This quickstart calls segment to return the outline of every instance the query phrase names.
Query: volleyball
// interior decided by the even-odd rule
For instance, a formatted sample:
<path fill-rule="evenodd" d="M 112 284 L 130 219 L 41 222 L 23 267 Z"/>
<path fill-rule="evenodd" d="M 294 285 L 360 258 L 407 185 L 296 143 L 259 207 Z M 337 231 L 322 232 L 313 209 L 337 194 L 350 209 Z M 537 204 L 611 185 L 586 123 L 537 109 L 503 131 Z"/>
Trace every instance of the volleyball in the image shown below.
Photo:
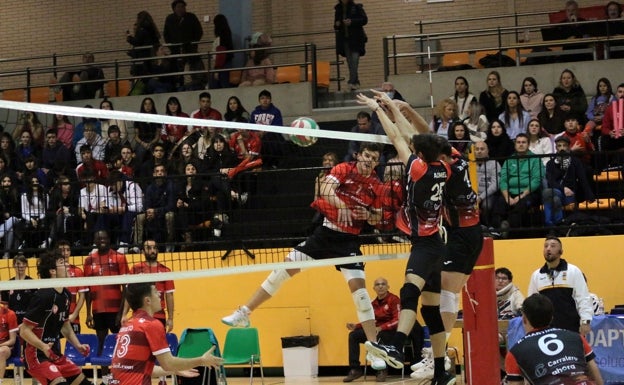
<path fill-rule="evenodd" d="M 300 128 L 313 129 L 317 130 L 320 128 L 316 121 L 311 118 L 307 117 L 301 117 L 294 120 L 289 126 L 295 128 Z M 315 144 L 318 138 L 316 137 L 302 135 L 290 134 L 289 139 L 295 144 L 301 147 L 307 147 Z"/>

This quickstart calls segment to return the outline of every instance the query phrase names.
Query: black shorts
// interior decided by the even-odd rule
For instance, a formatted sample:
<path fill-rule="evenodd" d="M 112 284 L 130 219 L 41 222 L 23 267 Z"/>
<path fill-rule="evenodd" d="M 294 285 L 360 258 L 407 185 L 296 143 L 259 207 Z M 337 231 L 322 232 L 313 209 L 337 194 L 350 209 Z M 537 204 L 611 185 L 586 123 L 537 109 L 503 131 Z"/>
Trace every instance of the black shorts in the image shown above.
<path fill-rule="evenodd" d="M 482 230 L 480 225 L 466 227 L 452 227 L 447 228 L 447 243 L 444 261 L 443 262 L 442 271 L 451 272 L 459 272 L 468 275 L 470 275 L 481 252 L 483 244 L 483 237 Z"/>
<path fill-rule="evenodd" d="M 94 313 L 93 316 L 94 323 L 94 327 L 96 331 L 104 330 L 108 330 L 112 333 L 118 333 L 119 331 L 120 325 L 117 325 L 116 323 L 118 312 L 104 312 L 102 313 Z"/>
<path fill-rule="evenodd" d="M 362 255 L 360 248 L 360 242 L 357 235 L 336 231 L 323 226 L 318 226 L 314 231 L 304 242 L 296 246 L 295 249 L 305 254 L 314 259 L 327 259 L 352 256 L 357 256 Z M 364 270 L 364 264 L 361 262 L 336 266 L 337 271 L 341 268 L 356 270 Z"/>
<path fill-rule="evenodd" d="M 442 262 L 445 251 L 445 246 L 440 236 L 437 232 L 436 234 L 429 236 L 412 237 L 412 246 L 405 272 L 406 274 L 414 274 L 425 280 L 425 284 L 422 290 L 437 293 L 441 291 L 441 278 Z"/>

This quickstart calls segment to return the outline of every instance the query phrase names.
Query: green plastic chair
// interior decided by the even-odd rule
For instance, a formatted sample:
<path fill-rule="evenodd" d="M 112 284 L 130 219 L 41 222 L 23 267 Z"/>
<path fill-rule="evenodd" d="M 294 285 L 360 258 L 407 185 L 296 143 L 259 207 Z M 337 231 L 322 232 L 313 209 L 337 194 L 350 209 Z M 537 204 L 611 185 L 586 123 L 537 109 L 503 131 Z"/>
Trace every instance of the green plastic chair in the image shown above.
<path fill-rule="evenodd" d="M 253 384 L 253 374 L 254 364 L 259 363 L 262 383 L 264 385 L 264 377 L 260 351 L 258 331 L 256 328 L 230 328 L 226 335 L 223 356 L 224 361 L 223 366 L 242 365 L 250 365 L 250 384 Z"/>
<path fill-rule="evenodd" d="M 184 358 L 194 358 L 202 355 L 214 345 L 216 348 L 213 354 L 220 357 L 219 344 L 211 328 L 200 328 L 196 329 L 188 328 L 183 331 L 178 346 L 177 357 Z M 202 379 L 202 383 L 205 383 L 206 377 L 210 378 L 210 369 L 205 371 Z M 217 373 L 217 374 L 221 374 L 225 380 L 225 372 L 222 365 Z"/>

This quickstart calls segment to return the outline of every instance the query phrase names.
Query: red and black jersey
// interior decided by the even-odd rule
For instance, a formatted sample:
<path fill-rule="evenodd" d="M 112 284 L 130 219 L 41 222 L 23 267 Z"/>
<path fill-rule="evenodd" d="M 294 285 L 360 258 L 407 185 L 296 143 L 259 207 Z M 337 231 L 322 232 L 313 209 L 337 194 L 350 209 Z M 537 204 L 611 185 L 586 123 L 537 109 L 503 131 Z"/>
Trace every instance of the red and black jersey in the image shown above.
<path fill-rule="evenodd" d="M 84 266 L 84 277 L 91 277 L 121 275 L 128 274 L 129 270 L 125 255 L 117 252 L 111 249 L 105 255 L 100 255 L 98 251 L 95 251 L 86 258 Z M 122 289 L 121 285 L 101 285 L 99 286 L 91 286 L 89 289 L 92 302 L 92 313 L 117 312 L 120 310 L 122 297 Z"/>
<path fill-rule="evenodd" d="M 154 314 L 154 317 L 160 319 L 166 319 L 165 311 L 166 307 L 165 294 L 168 293 L 173 293 L 175 289 L 174 282 L 171 280 L 167 281 L 160 281 L 155 283 L 155 285 L 160 297 L 161 305 L 162 310 Z M 144 261 L 133 266 L 131 270 L 131 274 L 144 274 L 153 273 L 170 272 L 171 270 L 163 264 L 159 263 L 155 266 L 150 266 Z"/>
<path fill-rule="evenodd" d="M 596 357 L 584 337 L 577 333 L 562 329 L 552 328 L 531 331 L 511 348 L 505 359 L 505 366 L 508 381 L 522 381 L 526 378 L 532 385 L 577 384 L 589 380 L 587 363 Z"/>
<path fill-rule="evenodd" d="M 454 151 L 450 165 L 451 173 L 450 177 L 445 186 L 444 195 L 444 217 L 445 223 L 452 227 L 469 227 L 479 224 L 479 212 L 477 206 L 477 195 L 473 189 L 471 184 L 469 172 L 469 163 L 454 149 Z"/>
<path fill-rule="evenodd" d="M 374 172 L 368 176 L 364 176 L 359 173 L 356 162 L 345 162 L 336 165 L 325 178 L 329 181 L 340 185 L 334 190 L 337 197 L 346 204 L 347 208 L 352 209 L 358 206 L 368 209 L 376 208 L 380 208 L 382 203 L 379 198 L 378 194 L 383 191 L 383 186 Z M 323 196 L 319 196 L 310 206 L 320 211 L 325 217 L 330 222 L 344 232 L 352 234 L 359 234 L 363 227 L 366 221 L 362 220 L 353 220 L 351 225 L 339 222 L 338 219 L 339 209 L 331 204 Z"/>
<path fill-rule="evenodd" d="M 60 293 L 56 289 L 50 288 L 44 288 L 38 290 L 31 299 L 28 309 L 24 317 L 23 322 L 33 326 L 33 332 L 43 343 L 53 343 L 53 351 L 58 346 L 57 342 L 60 337 L 60 332 L 69 315 L 71 296 L 68 290 L 64 288 Z M 27 343 L 24 351 L 24 355 L 27 362 L 35 362 L 48 360 L 43 352 L 39 350 L 35 347 Z M 61 355 L 60 351 L 55 351 L 56 355 Z"/>
<path fill-rule="evenodd" d="M 86 292 L 90 289 L 87 287 L 82 286 L 78 287 L 68 287 L 67 289 L 71 295 L 71 300 L 69 314 L 73 313 L 76 307 L 77 303 L 77 296 L 79 292 Z M 82 269 L 74 265 L 70 265 L 68 269 L 68 273 L 69 277 L 84 277 L 84 273 L 83 273 Z M 71 323 L 76 324 L 80 324 L 79 316 Z"/>
<path fill-rule="evenodd" d="M 10 332 L 17 332 L 18 328 L 18 324 L 17 319 L 15 312 L 11 310 L 5 305 L 0 305 L 0 343 L 9 340 L 10 336 Z"/>
<path fill-rule="evenodd" d="M 21 323 L 24 316 L 27 310 L 30 301 L 37 289 L 25 289 L 23 290 L 6 290 L 1 292 L 1 301 L 7 304 L 10 309 L 14 311 L 16 315 L 18 320 L 18 324 Z M 29 276 L 25 276 L 24 280 L 30 280 L 33 279 Z M 15 278 L 14 277 L 9 280 L 14 282 Z"/>
<path fill-rule="evenodd" d="M 451 172 L 449 166 L 443 162 L 434 162 L 428 163 L 414 155 L 410 155 L 407 166 L 408 172 L 406 204 L 399 214 L 397 225 L 402 231 L 407 232 L 411 230 L 411 236 L 429 236 L 438 232 L 438 228 L 440 224 L 443 201 L 444 188 L 449 178 Z"/>
<path fill-rule="evenodd" d="M 151 385 L 152 381 L 151 376 L 155 362 L 156 356 L 170 351 L 163 324 L 143 310 L 136 310 L 129 321 L 124 324 L 119 331 L 110 369 L 113 377 L 108 384 L 115 385 L 129 384 L 140 385 Z"/>

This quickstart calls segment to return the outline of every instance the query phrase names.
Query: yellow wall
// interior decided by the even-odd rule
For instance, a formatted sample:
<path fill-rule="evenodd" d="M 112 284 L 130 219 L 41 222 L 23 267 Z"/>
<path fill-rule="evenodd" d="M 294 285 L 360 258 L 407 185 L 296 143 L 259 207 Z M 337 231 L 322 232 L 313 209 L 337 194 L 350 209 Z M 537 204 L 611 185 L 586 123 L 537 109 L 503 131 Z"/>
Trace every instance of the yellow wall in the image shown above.
<path fill-rule="evenodd" d="M 347 365 L 347 334 L 346 323 L 356 321 L 356 316 L 350 295 L 341 274 L 331 266 L 306 270 L 286 283 L 276 297 L 254 312 L 251 325 L 259 328 L 264 362 L 265 366 L 282 366 L 281 344 L 280 337 L 298 335 L 316 334 L 320 335 L 319 356 L 319 366 Z M 220 323 L 220 319 L 245 301 L 264 279 L 267 273 L 262 272 L 200 279 L 180 280 L 176 282 L 175 332 L 179 334 L 186 327 L 212 327 L 221 344 L 223 344 L 227 327 Z M 624 292 L 618 286 L 621 275 L 622 246 L 624 242 L 624 236 L 606 236 L 601 237 L 563 238 L 564 258 L 580 267 L 587 276 L 591 291 L 604 298 L 606 310 L 624 301 Z M 496 267 L 506 266 L 512 270 L 515 282 L 525 294 L 530 274 L 543 264 L 542 249 L 543 239 L 494 241 Z M 397 294 L 401 286 L 405 260 L 369 262 L 365 268 L 370 282 L 382 275 L 389 279 L 391 290 Z M 0 261 L 0 278 L 7 279 L 8 265 L 9 261 Z M 457 329 L 450 344 L 461 347 L 461 335 Z M 208 252 L 205 261 L 210 260 Z M 31 276 L 37 276 L 32 269 Z M 83 331 L 88 330 L 83 324 Z"/>

